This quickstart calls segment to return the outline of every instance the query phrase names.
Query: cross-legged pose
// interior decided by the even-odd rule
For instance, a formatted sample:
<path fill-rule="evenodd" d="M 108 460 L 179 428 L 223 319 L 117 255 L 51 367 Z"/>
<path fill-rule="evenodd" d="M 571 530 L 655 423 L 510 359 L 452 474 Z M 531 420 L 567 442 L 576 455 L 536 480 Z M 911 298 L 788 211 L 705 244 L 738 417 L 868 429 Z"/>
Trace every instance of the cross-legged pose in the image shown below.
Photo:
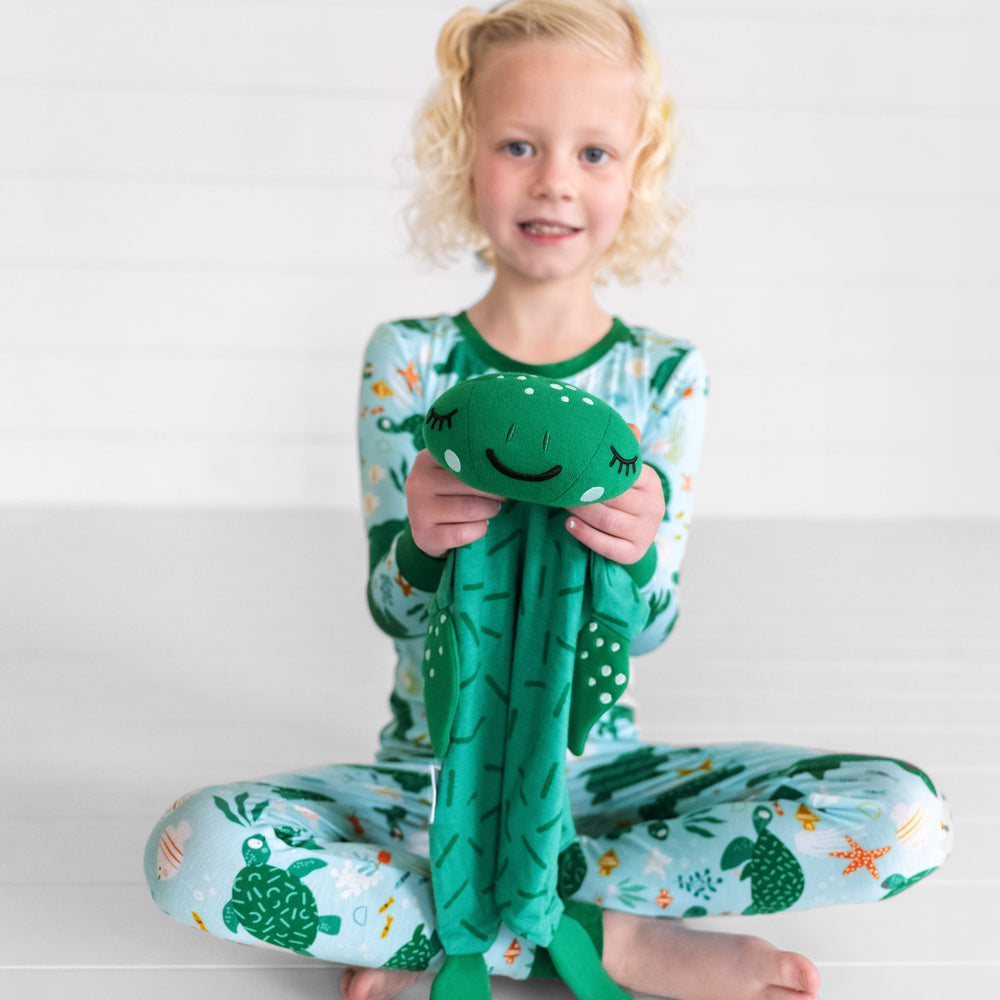
<path fill-rule="evenodd" d="M 594 295 L 595 282 L 612 275 L 628 282 L 667 261 L 676 214 L 661 191 L 672 153 L 670 109 L 660 91 L 660 67 L 635 16 L 621 0 L 509 0 L 488 13 L 465 8 L 445 23 L 437 49 L 440 79 L 417 119 L 415 154 L 422 178 L 409 219 L 417 249 L 440 261 L 462 248 L 481 253 L 495 272 L 486 296 L 459 314 L 386 322 L 368 342 L 361 377 L 359 448 L 370 562 L 368 597 L 372 616 L 396 648 L 395 680 L 378 758 L 201 789 L 176 801 L 154 829 L 146 851 L 146 873 L 157 904 L 174 918 L 225 939 L 283 947 L 347 966 L 340 985 L 346 1000 L 392 997 L 425 971 L 445 970 L 437 996 L 470 995 L 465 969 L 514 978 L 563 975 L 581 996 L 588 983 L 572 982 L 556 947 L 563 915 L 614 982 L 627 991 L 690 1000 L 806 1000 L 819 994 L 819 975 L 809 959 L 753 937 L 704 932 L 679 918 L 730 913 L 756 914 L 886 898 L 906 890 L 943 863 L 950 843 L 948 811 L 930 776 L 904 760 L 767 744 L 651 745 L 640 742 L 625 687 L 628 657 L 660 647 L 676 621 L 678 576 L 689 526 L 709 386 L 702 358 L 690 342 L 605 314 Z M 458 383 L 484 375 L 532 378 L 526 388 L 570 408 L 586 398 L 608 404 L 635 432 L 634 453 L 614 438 L 607 473 L 624 476 L 613 491 L 587 481 L 541 514 L 523 515 L 519 489 L 565 473 L 566 438 L 539 434 L 537 465 L 515 468 L 503 455 L 531 419 L 502 422 L 487 456 L 499 475 L 487 489 L 467 483 L 468 443 L 445 442 L 438 462 L 425 447 L 425 433 L 453 429 L 456 413 L 434 409 L 438 396 Z M 590 577 L 569 577 L 582 564 L 610 568 L 607 578 L 642 613 L 628 628 L 630 649 L 580 677 L 610 706 L 580 728 L 561 673 L 612 648 L 609 613 Z M 498 761 L 499 744 L 516 744 L 527 793 L 517 823 L 534 822 L 531 802 L 558 787 L 558 808 L 535 831 L 559 830 L 548 855 L 527 838 L 521 855 L 508 824 L 518 781 L 502 796 L 492 782 L 502 763 L 469 774 L 475 760 Z M 558 767 L 531 751 L 513 719 L 537 692 L 547 690 L 554 719 L 582 740 Z M 434 671 L 452 662 L 430 645 L 437 613 L 447 604 L 462 664 L 450 686 Z M 505 894 L 510 864 L 525 866 L 507 895 L 540 898 L 537 935 Z M 598 618 L 593 647 L 581 646 L 587 631 L 562 602 L 573 591 Z M 495 649 L 517 659 L 517 691 L 492 679 Z M 496 726 L 490 684 L 507 716 Z M 478 563 L 457 559 L 458 551 L 483 554 Z M 488 893 L 489 929 L 478 919 Z"/>

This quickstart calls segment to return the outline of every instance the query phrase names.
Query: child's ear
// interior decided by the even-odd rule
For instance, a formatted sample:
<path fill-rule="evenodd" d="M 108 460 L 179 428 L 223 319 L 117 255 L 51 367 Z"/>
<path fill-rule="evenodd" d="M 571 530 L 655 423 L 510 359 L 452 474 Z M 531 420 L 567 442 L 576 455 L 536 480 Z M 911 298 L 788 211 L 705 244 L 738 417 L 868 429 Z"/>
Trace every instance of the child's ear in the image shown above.
<path fill-rule="evenodd" d="M 637 441 L 641 444 L 641 430 L 636 424 L 629 423 L 628 425 L 636 437 Z"/>

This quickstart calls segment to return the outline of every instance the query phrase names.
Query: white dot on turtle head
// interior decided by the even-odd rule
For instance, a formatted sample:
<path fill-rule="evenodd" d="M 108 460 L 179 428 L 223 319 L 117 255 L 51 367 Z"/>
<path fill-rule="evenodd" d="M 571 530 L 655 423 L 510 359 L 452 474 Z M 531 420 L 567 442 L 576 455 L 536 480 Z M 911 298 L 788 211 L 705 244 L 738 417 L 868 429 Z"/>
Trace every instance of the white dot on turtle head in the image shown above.
<path fill-rule="evenodd" d="M 584 398 L 583 402 L 588 405 L 594 405 L 593 400 L 588 397 L 584 397 Z"/>
<path fill-rule="evenodd" d="M 591 677 L 588 681 L 588 686 L 592 686 L 591 687 L 595 686 L 597 682 L 595 678 Z"/>
<path fill-rule="evenodd" d="M 435 672 L 434 668 L 430 668 L 428 672 L 429 677 L 433 678 L 435 676 Z"/>
<path fill-rule="evenodd" d="M 527 376 L 525 375 L 521 375 L 517 376 L 518 381 L 523 381 L 527 380 Z"/>
<path fill-rule="evenodd" d="M 583 651 L 578 655 L 580 655 L 580 659 L 587 659 L 589 655 L 589 651 Z"/>
<path fill-rule="evenodd" d="M 569 397 L 567 396 L 562 396 L 560 401 L 567 402 L 569 401 Z"/>
<path fill-rule="evenodd" d="M 452 449 L 447 449 L 444 453 L 444 457 L 447 465 L 455 472 L 461 471 L 462 465 L 459 457 Z"/>
<path fill-rule="evenodd" d="M 441 623 L 445 622 L 447 617 L 445 614 L 441 614 L 439 619 Z"/>
<path fill-rule="evenodd" d="M 607 677 L 611 675 L 612 669 L 610 665 L 604 665 L 601 669 L 602 676 Z"/>
<path fill-rule="evenodd" d="M 587 490 L 582 494 L 580 499 L 582 503 L 589 503 L 600 499 L 603 495 L 605 491 L 603 487 L 596 486 Z"/>
<path fill-rule="evenodd" d="M 597 622 L 591 622 L 588 627 L 590 632 L 594 632 L 597 630 L 598 626 Z"/>
<path fill-rule="evenodd" d="M 438 650 L 438 654 L 439 656 L 443 656 L 443 647 L 441 647 L 439 646 Z"/>
<path fill-rule="evenodd" d="M 555 383 L 551 383 L 550 388 L 561 391 L 563 387 L 560 385 Z"/>
<path fill-rule="evenodd" d="M 613 652 L 615 652 L 619 651 L 621 647 L 619 643 L 615 642 L 610 647 Z"/>
<path fill-rule="evenodd" d="M 429 649 L 425 651 L 425 660 L 430 660 L 431 656 L 431 652 Z"/>
<path fill-rule="evenodd" d="M 626 684 L 627 678 L 623 673 L 619 673 L 615 678 L 615 683 L 620 686 Z"/>
<path fill-rule="evenodd" d="M 531 395 L 534 393 L 534 389 L 530 387 L 529 387 L 524 390 L 525 395 Z"/>
<path fill-rule="evenodd" d="M 599 648 L 604 646 L 604 640 L 603 638 L 599 638 L 595 640 L 595 646 Z"/>
<path fill-rule="evenodd" d="M 612 695 L 606 692 L 601 694 L 599 699 L 602 704 L 610 704 L 612 700 Z"/>

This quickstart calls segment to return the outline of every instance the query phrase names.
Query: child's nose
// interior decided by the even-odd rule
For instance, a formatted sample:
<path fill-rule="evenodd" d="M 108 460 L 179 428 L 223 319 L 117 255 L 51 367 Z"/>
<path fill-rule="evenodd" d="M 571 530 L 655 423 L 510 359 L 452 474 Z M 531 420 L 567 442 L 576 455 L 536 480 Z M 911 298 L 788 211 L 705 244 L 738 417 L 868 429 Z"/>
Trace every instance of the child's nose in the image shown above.
<path fill-rule="evenodd" d="M 553 199 L 561 199 L 571 197 L 573 192 L 573 185 L 571 165 L 567 163 L 561 158 L 553 156 L 548 156 L 540 159 L 534 180 L 532 194 L 537 197 Z"/>

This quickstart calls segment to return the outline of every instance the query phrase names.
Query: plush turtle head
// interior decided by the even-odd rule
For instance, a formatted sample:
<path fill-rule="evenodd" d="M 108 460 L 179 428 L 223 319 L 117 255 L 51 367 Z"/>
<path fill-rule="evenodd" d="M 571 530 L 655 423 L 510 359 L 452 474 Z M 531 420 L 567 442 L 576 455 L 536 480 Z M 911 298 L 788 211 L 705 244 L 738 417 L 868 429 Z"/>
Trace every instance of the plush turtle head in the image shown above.
<path fill-rule="evenodd" d="M 642 462 L 635 434 L 624 419 L 602 400 L 569 384 L 541 376 L 515 373 L 495 373 L 458 383 L 434 400 L 423 425 L 424 440 L 432 456 L 469 486 L 510 498 L 557 507 L 587 504 L 609 499 L 623 493 L 637 481 Z"/>
<path fill-rule="evenodd" d="M 248 866 L 258 866 L 266 864 L 270 857 L 271 853 L 264 839 L 259 836 L 252 836 L 244 842 L 242 849 L 243 856 L 245 861 Z"/>

